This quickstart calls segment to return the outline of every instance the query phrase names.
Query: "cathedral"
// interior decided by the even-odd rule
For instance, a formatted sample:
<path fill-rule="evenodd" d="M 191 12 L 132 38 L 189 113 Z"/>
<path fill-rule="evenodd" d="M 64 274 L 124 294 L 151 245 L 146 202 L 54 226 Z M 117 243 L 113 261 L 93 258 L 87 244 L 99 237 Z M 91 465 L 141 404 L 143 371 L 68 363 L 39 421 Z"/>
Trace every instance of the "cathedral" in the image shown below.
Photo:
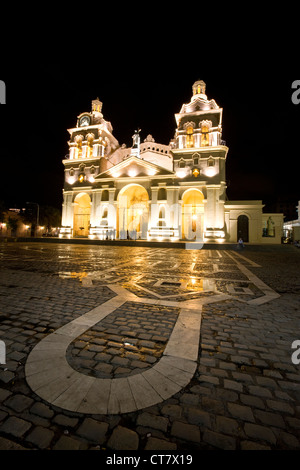
<path fill-rule="evenodd" d="M 91 111 L 80 113 L 75 128 L 67 129 L 70 135 L 68 157 L 63 160 L 65 176 L 64 181 L 61 238 L 122 239 L 169 241 L 185 240 L 191 242 L 211 243 L 236 242 L 241 238 L 248 243 L 281 243 L 283 214 L 264 214 L 262 201 L 228 201 L 226 194 L 226 161 L 229 149 L 222 137 L 222 118 L 223 110 L 214 99 L 208 99 L 204 82 L 200 80 L 193 83 L 190 103 L 183 104 L 175 118 L 176 125 L 174 137 L 167 145 L 157 143 L 150 133 L 141 143 L 140 129 L 135 130 L 131 149 L 122 144 L 114 137 L 111 123 L 105 120 L 102 113 L 102 102 L 98 99 L 92 101 Z"/>

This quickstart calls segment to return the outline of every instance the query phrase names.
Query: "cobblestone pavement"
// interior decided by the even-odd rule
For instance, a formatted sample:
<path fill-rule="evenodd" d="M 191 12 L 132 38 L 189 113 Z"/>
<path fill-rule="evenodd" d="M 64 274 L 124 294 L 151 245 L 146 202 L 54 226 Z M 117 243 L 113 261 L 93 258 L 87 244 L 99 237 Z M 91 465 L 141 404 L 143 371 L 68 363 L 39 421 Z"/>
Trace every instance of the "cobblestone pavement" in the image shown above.
<path fill-rule="evenodd" d="M 300 272 L 299 268 L 300 250 L 291 246 L 246 247 L 243 251 L 219 249 L 185 250 L 181 249 L 34 243 L 1 243 L 0 248 L 0 338 L 6 345 L 6 364 L 0 364 L 0 449 L 79 449 L 194 451 L 202 450 L 300 449 L 300 366 L 292 362 L 292 342 L 300 339 Z M 44 376 L 49 378 L 48 393 L 56 382 L 48 370 L 29 372 L 30 359 L 50 338 L 64 338 L 62 332 L 71 325 L 73 336 L 64 351 L 57 342 L 55 369 L 60 370 L 60 359 L 64 359 L 84 384 L 109 383 L 112 389 L 119 379 L 131 387 L 134 399 L 131 412 L 117 413 L 108 405 L 105 413 L 71 411 L 71 393 L 45 401 L 41 392 Z M 201 318 L 200 340 L 196 350 L 195 369 L 185 384 L 179 360 L 174 376 L 167 380 L 178 389 L 166 399 L 163 395 L 150 406 L 143 407 L 143 399 L 135 395 L 134 380 L 160 370 L 163 377 L 169 374 L 158 367 L 172 347 L 181 316 L 190 312 Z M 108 305 L 114 305 L 100 320 L 90 324 L 77 335 L 76 327 L 95 312 L 104 312 Z M 186 340 L 177 349 L 194 348 Z M 46 350 L 46 360 L 52 362 L 51 351 Z M 187 322 L 181 331 L 188 334 L 190 326 Z M 113 304 L 125 293 L 123 301 Z"/>

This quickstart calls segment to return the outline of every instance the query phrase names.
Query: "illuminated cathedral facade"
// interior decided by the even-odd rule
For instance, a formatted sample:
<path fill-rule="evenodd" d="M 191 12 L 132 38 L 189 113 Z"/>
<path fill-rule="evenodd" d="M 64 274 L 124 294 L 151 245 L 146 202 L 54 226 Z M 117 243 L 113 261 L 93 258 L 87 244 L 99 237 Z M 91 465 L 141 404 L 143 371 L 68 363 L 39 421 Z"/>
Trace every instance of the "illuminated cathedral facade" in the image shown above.
<path fill-rule="evenodd" d="M 63 194 L 62 226 L 59 237 L 102 239 L 133 239 L 169 241 L 181 240 L 207 242 L 235 242 L 241 237 L 245 242 L 256 243 L 264 242 L 279 243 L 282 232 L 282 214 L 263 214 L 263 201 L 228 201 L 226 195 L 226 161 L 229 150 L 222 138 L 222 110 L 213 99 L 207 99 L 205 82 L 201 80 L 193 84 L 190 102 L 182 105 L 179 113 L 175 115 L 176 127 L 174 138 L 166 145 L 157 143 L 150 134 L 141 142 L 139 128 L 134 132 L 132 148 L 128 148 L 114 137 L 111 123 L 105 120 L 102 113 L 102 102 L 98 99 L 92 101 L 92 111 L 81 113 L 77 118 L 76 128 L 68 129 L 70 135 L 68 157 L 63 160 L 65 175 Z"/>

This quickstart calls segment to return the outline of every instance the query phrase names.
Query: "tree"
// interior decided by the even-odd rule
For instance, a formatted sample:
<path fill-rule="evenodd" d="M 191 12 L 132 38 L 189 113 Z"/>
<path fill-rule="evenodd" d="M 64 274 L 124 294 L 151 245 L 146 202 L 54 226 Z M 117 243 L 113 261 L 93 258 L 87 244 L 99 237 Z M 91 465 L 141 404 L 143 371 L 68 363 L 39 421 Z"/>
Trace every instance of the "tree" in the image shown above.
<path fill-rule="evenodd" d="M 61 212 L 57 208 L 50 206 L 42 206 L 40 209 L 40 225 L 45 226 L 48 232 L 53 228 L 55 227 L 59 227 L 61 223 Z"/>
<path fill-rule="evenodd" d="M 4 222 L 6 208 L 4 202 L 0 200 L 0 222 Z"/>
<path fill-rule="evenodd" d="M 44 226 L 46 232 L 50 232 L 52 228 L 60 226 L 61 222 L 61 211 L 55 207 L 49 206 L 39 206 L 39 226 Z M 31 224 L 34 232 L 37 222 L 37 217 L 36 206 L 28 205 L 25 211 L 22 215 L 22 218 L 25 224 Z"/>
<path fill-rule="evenodd" d="M 9 216 L 6 223 L 7 223 L 7 227 L 11 230 L 11 236 L 16 236 L 16 232 L 18 227 L 18 221 L 17 219 L 10 216 Z"/>

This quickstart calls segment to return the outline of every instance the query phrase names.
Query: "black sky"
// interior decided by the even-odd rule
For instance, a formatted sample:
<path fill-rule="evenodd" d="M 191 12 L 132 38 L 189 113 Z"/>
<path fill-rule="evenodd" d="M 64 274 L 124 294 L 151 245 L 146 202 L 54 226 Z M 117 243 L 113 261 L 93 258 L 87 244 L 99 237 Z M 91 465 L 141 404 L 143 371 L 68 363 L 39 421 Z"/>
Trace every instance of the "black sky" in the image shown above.
<path fill-rule="evenodd" d="M 84 111 L 90 111 L 92 99 L 99 97 L 103 104 L 102 111 L 105 119 L 111 122 L 114 135 L 119 142 L 131 147 L 133 131 L 140 126 L 142 141 L 150 132 L 157 142 L 167 144 L 174 135 L 176 124 L 174 114 L 180 111 L 182 104 L 190 101 L 194 81 L 201 79 L 206 82 L 208 99 L 214 98 L 223 111 L 223 138 L 229 148 L 227 162 L 228 198 L 232 200 L 258 199 L 267 204 L 278 199 L 284 199 L 294 204 L 300 199 L 299 175 L 299 142 L 300 106 L 293 105 L 291 83 L 299 77 L 299 66 L 293 51 L 297 47 L 293 41 L 289 42 L 283 29 L 251 24 L 244 32 L 243 23 L 233 29 L 226 23 L 220 28 L 211 22 L 204 31 L 203 26 L 177 22 L 158 30 L 151 22 L 154 16 L 140 20 L 138 28 L 132 29 L 129 22 L 124 28 L 109 25 L 106 34 L 84 36 L 80 41 L 80 33 L 58 38 L 54 28 L 45 34 L 48 40 L 41 45 L 36 39 L 22 36 L 17 45 L 8 39 L 6 52 L 1 59 L 1 79 L 6 82 L 7 104 L 0 107 L 1 140 L 0 145 L 1 171 L 0 199 L 12 206 L 24 206 L 27 200 L 60 208 L 62 202 L 63 170 L 62 160 L 68 151 L 68 128 L 75 127 L 77 116 Z"/>

